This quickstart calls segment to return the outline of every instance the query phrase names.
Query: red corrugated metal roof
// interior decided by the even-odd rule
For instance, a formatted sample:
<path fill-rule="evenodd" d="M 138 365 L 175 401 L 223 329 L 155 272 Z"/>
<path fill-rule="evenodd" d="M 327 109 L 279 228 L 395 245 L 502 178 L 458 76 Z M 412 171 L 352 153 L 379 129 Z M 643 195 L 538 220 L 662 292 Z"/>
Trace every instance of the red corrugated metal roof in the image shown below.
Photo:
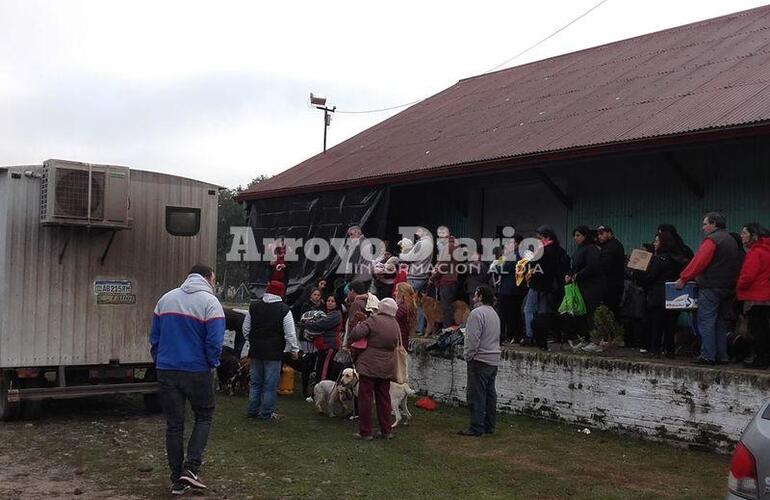
<path fill-rule="evenodd" d="M 470 172 L 481 162 L 527 157 L 573 149 L 675 136 L 710 129 L 741 126 L 770 120 L 770 5 L 630 39 L 466 79 L 427 99 L 243 193 L 241 199 L 281 196 L 293 193 L 341 188 L 356 183 L 384 183 L 399 179 L 447 172 L 448 167 Z"/>

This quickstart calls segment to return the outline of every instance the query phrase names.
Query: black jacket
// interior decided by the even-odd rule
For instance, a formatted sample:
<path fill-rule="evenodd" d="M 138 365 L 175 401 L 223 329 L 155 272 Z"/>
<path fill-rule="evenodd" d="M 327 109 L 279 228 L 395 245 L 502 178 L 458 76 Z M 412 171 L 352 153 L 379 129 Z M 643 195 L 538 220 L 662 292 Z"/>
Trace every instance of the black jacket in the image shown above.
<path fill-rule="evenodd" d="M 465 277 L 465 291 L 471 296 L 474 294 L 476 289 L 480 286 L 491 286 L 491 276 L 489 272 L 490 265 L 486 262 L 481 261 L 477 262 L 468 262 L 468 271 Z"/>
<path fill-rule="evenodd" d="M 646 272 L 640 272 L 636 273 L 638 283 L 644 287 L 647 298 L 647 306 L 657 308 L 665 308 L 665 283 L 677 280 L 684 267 L 676 254 L 664 252 L 653 256 Z"/>
<path fill-rule="evenodd" d="M 249 334 L 249 358 L 264 360 L 282 360 L 285 347 L 285 339 L 283 327 L 283 319 L 290 310 L 289 306 L 282 302 L 266 303 L 258 300 L 251 303 L 249 310 L 251 321 L 251 328 Z"/>
<path fill-rule="evenodd" d="M 570 274 L 577 285 L 586 304 L 587 309 L 589 313 L 596 309 L 604 296 L 605 288 L 605 279 L 603 270 L 600 261 L 600 250 L 595 244 L 587 243 L 577 248 L 573 254 Z"/>
<path fill-rule="evenodd" d="M 529 283 L 529 287 L 539 292 L 543 292 L 553 294 L 557 296 L 563 291 L 564 281 L 564 276 L 569 272 L 570 264 L 570 260 L 564 249 L 552 243 L 544 247 L 543 254 L 539 260 L 528 263 L 529 269 L 532 274 Z"/>
<path fill-rule="evenodd" d="M 614 237 L 601 246 L 601 265 L 605 276 L 607 289 L 620 289 L 622 292 L 626 264 L 624 246 Z"/>
<path fill-rule="evenodd" d="M 515 254 L 510 260 L 506 260 L 502 267 L 502 271 L 500 275 L 500 282 L 498 292 L 499 295 L 507 295 L 517 297 L 521 297 L 527 294 L 527 288 L 525 280 L 519 285 L 516 284 L 516 265 L 519 258 L 519 254 Z"/>

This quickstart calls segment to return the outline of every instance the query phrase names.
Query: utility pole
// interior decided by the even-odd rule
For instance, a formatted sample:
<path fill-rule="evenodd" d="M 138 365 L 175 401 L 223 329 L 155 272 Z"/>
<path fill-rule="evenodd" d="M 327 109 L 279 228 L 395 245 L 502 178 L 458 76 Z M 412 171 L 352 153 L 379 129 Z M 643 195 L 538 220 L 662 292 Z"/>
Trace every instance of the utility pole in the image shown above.
<path fill-rule="evenodd" d="M 324 110 L 324 123 L 323 146 L 323 152 L 326 152 L 327 134 L 327 130 L 331 122 L 332 117 L 330 113 L 334 113 L 336 109 L 336 106 L 330 108 L 326 106 L 326 98 L 322 96 L 316 95 L 310 92 L 310 105 L 320 110 Z"/>

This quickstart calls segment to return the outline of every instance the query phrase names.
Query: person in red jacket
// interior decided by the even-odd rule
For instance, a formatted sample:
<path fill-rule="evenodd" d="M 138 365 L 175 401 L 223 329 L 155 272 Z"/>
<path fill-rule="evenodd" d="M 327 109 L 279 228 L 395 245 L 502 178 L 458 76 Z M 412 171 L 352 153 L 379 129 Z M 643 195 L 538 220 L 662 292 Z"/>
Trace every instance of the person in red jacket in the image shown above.
<path fill-rule="evenodd" d="M 766 369 L 770 363 L 770 231 L 756 223 L 746 223 L 741 232 L 742 243 L 748 248 L 739 276 L 736 287 L 736 298 L 744 303 L 744 310 L 747 314 L 750 333 L 755 341 L 755 357 L 753 361 L 744 365 L 748 368 L 759 368 Z"/>

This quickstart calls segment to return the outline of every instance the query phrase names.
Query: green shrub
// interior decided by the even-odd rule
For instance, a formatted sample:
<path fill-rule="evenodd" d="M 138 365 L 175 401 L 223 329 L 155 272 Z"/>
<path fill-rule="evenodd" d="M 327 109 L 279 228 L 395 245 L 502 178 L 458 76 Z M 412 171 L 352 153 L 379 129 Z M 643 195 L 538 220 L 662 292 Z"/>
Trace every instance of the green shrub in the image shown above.
<path fill-rule="evenodd" d="M 608 344 L 616 346 L 622 346 L 625 332 L 623 327 L 615 321 L 613 312 L 606 305 L 601 305 L 595 310 L 593 319 L 594 327 L 589 334 L 593 343 L 598 344 Z"/>

